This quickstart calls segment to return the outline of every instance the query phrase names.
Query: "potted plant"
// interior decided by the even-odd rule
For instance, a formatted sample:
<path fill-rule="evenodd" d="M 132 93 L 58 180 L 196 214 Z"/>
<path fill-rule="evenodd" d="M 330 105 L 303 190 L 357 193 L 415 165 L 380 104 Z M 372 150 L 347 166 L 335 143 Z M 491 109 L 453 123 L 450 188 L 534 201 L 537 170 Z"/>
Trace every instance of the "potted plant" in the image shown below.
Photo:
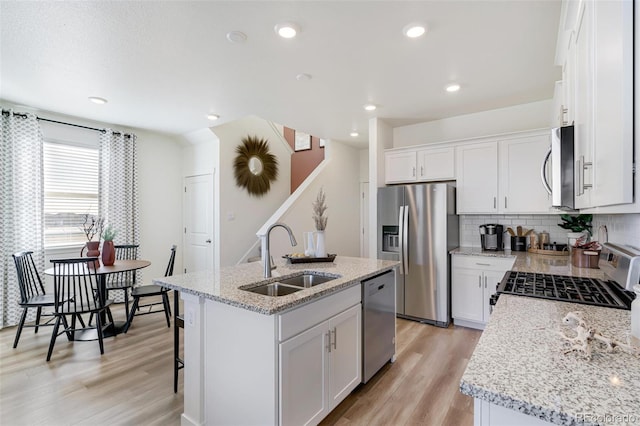
<path fill-rule="evenodd" d="M 558 224 L 558 227 L 572 231 L 567 233 L 569 247 L 575 246 L 577 240 L 584 236 L 587 241 L 591 235 L 592 223 L 593 214 L 581 214 L 574 216 L 563 214 L 561 216 L 563 223 Z"/>
<path fill-rule="evenodd" d="M 103 241 L 102 256 L 102 262 L 104 266 L 110 266 L 114 264 L 115 260 L 115 250 L 113 240 L 118 232 L 111 226 L 113 225 L 108 225 L 104 230 L 102 234 Z"/>

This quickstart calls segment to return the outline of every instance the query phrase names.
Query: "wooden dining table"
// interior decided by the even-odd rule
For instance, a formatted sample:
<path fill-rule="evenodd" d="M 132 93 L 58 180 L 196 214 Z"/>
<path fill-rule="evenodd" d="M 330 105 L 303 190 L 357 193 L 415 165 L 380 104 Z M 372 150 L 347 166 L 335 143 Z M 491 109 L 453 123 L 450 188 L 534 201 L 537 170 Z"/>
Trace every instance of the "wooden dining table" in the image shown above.
<path fill-rule="evenodd" d="M 95 269 L 98 279 L 98 289 L 101 294 L 102 300 L 107 300 L 106 278 L 109 274 L 126 272 L 140 269 L 148 267 L 151 263 L 149 260 L 116 260 L 113 265 L 109 266 L 101 265 Z M 111 337 L 122 333 L 126 329 L 127 321 L 115 321 L 103 330 L 103 337 Z M 76 333 L 74 340 L 98 340 L 97 332 L 94 328 Z M 47 275 L 54 275 L 54 268 L 50 267 L 43 272 Z M 100 313 L 103 325 L 107 319 L 105 313 Z"/>

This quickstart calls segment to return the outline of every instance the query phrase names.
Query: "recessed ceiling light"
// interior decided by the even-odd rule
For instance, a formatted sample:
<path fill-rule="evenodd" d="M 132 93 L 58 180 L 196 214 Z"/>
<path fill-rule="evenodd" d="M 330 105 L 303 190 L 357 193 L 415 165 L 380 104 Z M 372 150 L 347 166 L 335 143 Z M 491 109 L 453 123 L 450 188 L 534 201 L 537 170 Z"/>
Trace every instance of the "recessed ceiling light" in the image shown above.
<path fill-rule="evenodd" d="M 298 81 L 307 81 L 313 78 L 312 77 L 310 74 L 309 74 L 305 73 L 301 73 L 295 76 Z"/>
<path fill-rule="evenodd" d="M 93 96 L 88 98 L 90 101 L 96 104 L 106 104 L 108 101 L 106 99 L 99 97 L 93 97 Z"/>
<path fill-rule="evenodd" d="M 426 31 L 426 25 L 418 23 L 413 23 L 406 25 L 403 29 L 403 34 L 408 37 L 411 38 L 416 38 L 422 36 Z"/>
<path fill-rule="evenodd" d="M 354 131 L 350 132 L 350 136 L 352 137 L 356 137 L 360 135 L 359 134 L 357 131 Z"/>
<path fill-rule="evenodd" d="M 239 31 L 231 31 L 225 35 L 228 41 L 235 43 L 241 43 L 245 41 L 246 41 L 247 37 L 243 32 Z"/>
<path fill-rule="evenodd" d="M 297 24 L 289 22 L 284 22 L 286 23 L 281 23 L 276 25 L 274 29 L 277 34 L 282 37 L 287 39 L 295 37 L 300 30 L 300 28 Z"/>
<path fill-rule="evenodd" d="M 460 90 L 460 85 L 455 83 L 451 84 L 450 84 L 444 89 L 448 92 L 456 92 Z"/>
<path fill-rule="evenodd" d="M 374 104 L 366 104 L 362 107 L 367 111 L 373 111 L 377 109 L 377 106 Z"/>
<path fill-rule="evenodd" d="M 220 117 L 219 115 L 215 114 L 208 114 L 207 117 L 209 120 L 214 121 L 219 119 Z"/>

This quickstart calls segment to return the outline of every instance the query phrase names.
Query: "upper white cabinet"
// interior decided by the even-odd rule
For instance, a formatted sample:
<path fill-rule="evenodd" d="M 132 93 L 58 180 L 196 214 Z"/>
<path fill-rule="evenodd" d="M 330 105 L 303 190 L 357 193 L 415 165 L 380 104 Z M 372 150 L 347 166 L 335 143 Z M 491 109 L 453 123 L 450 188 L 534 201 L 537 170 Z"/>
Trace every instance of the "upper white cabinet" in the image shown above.
<path fill-rule="evenodd" d="M 499 177 L 500 181 L 499 188 L 499 211 L 506 214 L 511 213 L 549 213 L 551 201 L 541 182 L 540 170 L 542 162 L 550 144 L 548 131 L 539 135 L 514 139 L 499 141 L 499 156 L 500 160 Z"/>
<path fill-rule="evenodd" d="M 412 182 L 416 181 L 416 160 L 417 156 L 415 151 L 403 151 L 399 152 L 389 152 L 385 153 L 385 183 L 391 183 Z"/>
<path fill-rule="evenodd" d="M 410 149 L 404 149 L 400 151 L 390 151 L 385 153 L 385 182 L 389 184 L 394 183 L 408 183 L 420 181 L 430 181 L 451 180 L 455 179 L 455 165 L 454 146 L 447 147 Z"/>
<path fill-rule="evenodd" d="M 484 143 L 464 145 L 457 147 L 457 188 L 456 193 L 458 214 L 469 213 L 498 213 L 498 146 L 497 142 Z"/>
<path fill-rule="evenodd" d="M 475 144 L 457 146 L 457 214 L 478 214 L 497 213 L 504 214 L 527 213 L 550 213 L 551 202 L 541 183 L 540 168 L 545 155 L 549 147 L 549 131 L 531 132 L 526 135 L 512 135 L 505 139 Z"/>
<path fill-rule="evenodd" d="M 560 30 L 557 56 L 563 68 L 563 103 L 567 110 L 567 121 L 575 125 L 575 194 L 576 209 L 633 203 L 633 197 L 633 74 L 633 0 L 618 0 L 604 1 L 584 0 L 579 2 L 563 1 L 563 19 Z"/>

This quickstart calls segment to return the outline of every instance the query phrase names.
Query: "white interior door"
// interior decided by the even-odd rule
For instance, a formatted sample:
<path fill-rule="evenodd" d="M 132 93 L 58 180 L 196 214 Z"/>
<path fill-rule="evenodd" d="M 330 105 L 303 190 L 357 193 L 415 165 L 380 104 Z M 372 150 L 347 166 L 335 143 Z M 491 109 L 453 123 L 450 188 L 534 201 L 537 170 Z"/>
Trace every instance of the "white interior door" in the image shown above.
<path fill-rule="evenodd" d="M 185 248 L 183 261 L 184 273 L 205 270 L 212 270 L 214 261 L 213 226 L 214 222 L 213 215 L 213 174 L 186 177 L 184 187 L 184 244 Z"/>
<path fill-rule="evenodd" d="M 369 225 L 369 182 L 361 182 L 360 185 L 360 256 L 365 258 L 369 257 L 369 231 L 368 233 Z"/>

